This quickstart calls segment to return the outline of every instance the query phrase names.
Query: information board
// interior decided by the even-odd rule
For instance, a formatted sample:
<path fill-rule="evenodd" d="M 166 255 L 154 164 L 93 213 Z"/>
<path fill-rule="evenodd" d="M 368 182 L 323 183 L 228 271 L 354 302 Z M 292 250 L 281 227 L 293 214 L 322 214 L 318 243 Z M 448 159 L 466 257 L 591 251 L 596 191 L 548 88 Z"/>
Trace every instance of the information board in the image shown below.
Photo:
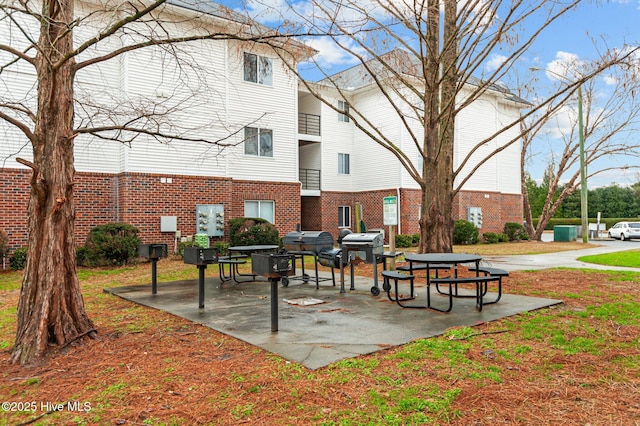
<path fill-rule="evenodd" d="M 398 215 L 397 196 L 389 196 L 383 198 L 383 217 L 384 225 L 393 226 L 398 225 Z"/>

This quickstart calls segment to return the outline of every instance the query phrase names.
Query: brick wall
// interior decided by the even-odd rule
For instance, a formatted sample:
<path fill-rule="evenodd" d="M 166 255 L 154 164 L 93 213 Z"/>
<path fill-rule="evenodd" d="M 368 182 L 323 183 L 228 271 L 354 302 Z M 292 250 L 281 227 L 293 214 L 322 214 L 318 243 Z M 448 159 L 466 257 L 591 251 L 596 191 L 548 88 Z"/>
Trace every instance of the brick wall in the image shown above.
<path fill-rule="evenodd" d="M 452 210 L 455 220 L 462 219 L 467 220 L 467 207 L 481 207 L 483 214 L 483 223 L 480 232 L 502 232 L 505 222 L 512 222 L 521 223 L 523 212 L 521 195 L 480 192 L 462 191 L 454 199 Z M 395 189 L 355 193 L 331 192 L 323 192 L 321 201 L 322 223 L 322 229 L 337 235 L 338 206 L 345 205 L 352 206 L 352 225 L 351 229 L 355 229 L 355 203 L 361 203 L 363 207 L 363 219 L 368 229 L 377 228 L 383 228 L 383 208 L 382 201 L 385 196 L 396 195 Z M 399 213 L 401 226 L 400 232 L 404 234 L 414 234 L 419 233 L 419 216 L 421 201 L 421 194 L 420 190 L 402 189 L 400 193 L 400 209 Z"/>
<path fill-rule="evenodd" d="M 302 197 L 301 202 L 301 216 L 300 218 L 302 230 L 315 231 L 323 230 L 322 225 L 322 216 L 321 197 Z"/>
<path fill-rule="evenodd" d="M 225 219 L 244 216 L 244 200 L 273 200 L 276 206 L 275 223 L 281 236 L 295 229 L 297 224 L 301 224 L 303 230 L 325 230 L 338 237 L 338 206 L 351 206 L 351 229 L 355 229 L 355 204 L 362 203 L 364 221 L 367 229 L 384 228 L 382 198 L 396 193 L 395 189 L 355 193 L 341 192 L 324 192 L 321 197 L 300 197 L 300 187 L 298 183 L 240 181 L 227 178 L 148 174 L 123 174 L 77 173 L 75 191 L 76 213 L 76 244 L 83 245 L 89 230 L 96 225 L 118 221 L 132 224 L 140 229 L 140 238 L 145 242 L 174 244 L 173 233 L 160 233 L 160 216 L 177 216 L 177 229 L 185 236 L 195 234 L 195 213 L 197 204 L 223 204 L 225 211 Z M 9 236 L 12 249 L 26 244 L 30 170 L 0 169 L 0 226 Z M 481 207 L 483 214 L 482 232 L 502 232 L 505 222 L 522 223 L 522 199 L 521 195 L 462 191 L 454 200 L 453 207 L 454 219 L 467 219 L 467 207 Z M 419 232 L 418 219 L 420 200 L 420 190 L 403 189 L 400 193 L 400 207 L 401 233 L 414 234 Z M 224 239 L 228 239 L 228 226 L 226 226 Z"/>
<path fill-rule="evenodd" d="M 454 201 L 453 211 L 456 212 L 459 219 L 467 219 L 467 207 L 480 207 L 482 210 L 483 222 L 479 233 L 488 232 L 502 232 L 504 228 L 504 224 L 508 222 L 513 222 L 522 224 L 523 220 L 522 195 L 516 194 L 504 194 L 493 192 L 477 192 L 461 191 Z"/>
<path fill-rule="evenodd" d="M 4 230 L 8 235 L 9 239 L 9 244 L 12 250 L 25 244 L 27 240 L 27 220 L 28 202 L 30 194 L 30 183 L 31 171 L 18 169 L 0 169 L 0 229 Z"/>
<path fill-rule="evenodd" d="M 124 222 L 139 227 L 142 242 L 165 243 L 173 248 L 174 234 L 160 232 L 160 216 L 177 216 L 177 229 L 185 236 L 195 234 L 195 213 L 197 204 L 220 204 L 224 206 L 226 220 L 244 215 L 244 200 L 273 200 L 275 204 L 275 224 L 281 236 L 295 229 L 296 224 L 300 222 L 300 183 L 236 181 L 228 178 L 146 174 L 117 174 L 76 173 L 74 194 L 76 206 L 75 240 L 77 245 L 83 245 L 90 229 L 97 225 L 114 222 Z M 12 250 L 27 243 L 27 211 L 30 187 L 28 182 L 32 173 L 28 170 L 2 169 L 0 177 L 0 226 L 9 236 Z M 226 226 L 223 240 L 228 240 L 228 226 Z"/>

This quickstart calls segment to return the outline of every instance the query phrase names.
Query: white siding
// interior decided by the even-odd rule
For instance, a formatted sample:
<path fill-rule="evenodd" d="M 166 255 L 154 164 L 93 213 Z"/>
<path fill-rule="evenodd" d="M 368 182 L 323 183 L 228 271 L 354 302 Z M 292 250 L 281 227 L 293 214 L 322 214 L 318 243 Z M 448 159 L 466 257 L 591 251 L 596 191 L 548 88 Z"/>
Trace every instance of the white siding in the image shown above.
<path fill-rule="evenodd" d="M 297 81 L 276 56 L 268 51 L 259 51 L 255 45 L 245 45 L 230 43 L 229 51 L 228 86 L 227 97 L 229 124 L 230 128 L 240 130 L 233 141 L 238 145 L 228 150 L 228 159 L 229 175 L 238 179 L 293 182 L 297 181 L 298 148 L 296 124 L 297 120 Z M 273 84 L 270 86 L 243 81 L 243 55 L 245 51 L 272 58 L 273 69 Z M 273 130 L 273 157 L 260 157 L 244 155 L 243 134 L 241 129 L 247 125 Z"/>
<path fill-rule="evenodd" d="M 241 45 L 235 42 L 215 41 L 184 43 L 174 49 L 156 47 L 133 51 L 119 57 L 82 69 L 77 75 L 76 94 L 80 101 L 76 110 L 76 125 L 88 128 L 122 123 L 138 115 L 139 111 L 172 112 L 153 116 L 148 122 L 134 121 L 134 127 L 156 128 L 177 136 L 164 145 L 149 135 L 129 133 L 124 135 L 125 144 L 105 140 L 84 133 L 75 139 L 76 169 L 80 171 L 113 172 L 144 172 L 172 174 L 225 176 L 240 179 L 296 182 L 298 157 L 297 132 L 297 86 L 295 78 L 272 52 L 259 49 L 259 45 Z M 242 54 L 244 50 L 273 58 L 273 86 L 243 82 Z M 243 128 L 248 125 L 273 129 L 274 158 L 258 158 L 244 155 Z M 4 123 L 0 123 L 0 134 L 4 136 L 0 155 L 8 158 L 4 167 L 19 167 L 12 159 L 16 153 L 30 159 L 30 147 L 24 137 Z M 8 90 L 22 98 L 35 97 L 35 77 L 15 68 L 19 73 L 3 72 L 3 82 L 1 90 Z M 95 26 L 104 27 L 110 16 L 93 15 L 93 21 L 83 21 L 74 34 L 76 45 L 96 34 Z M 82 54 L 80 61 L 112 50 L 132 36 L 130 31 L 123 39 L 110 38 Z M 165 23 L 162 28 L 177 34 L 198 31 L 196 24 L 190 28 L 190 21 L 182 19 L 182 24 Z M 179 140 L 183 137 L 220 141 L 223 146 Z M 9 33 L 6 22 L 0 23 L 3 36 Z M 79 14 L 86 14 L 81 5 L 77 9 Z M 141 33 L 149 29 L 137 24 Z M 179 61 L 171 54 L 179 51 Z M 11 38 L 17 33 L 12 29 Z"/>
<path fill-rule="evenodd" d="M 352 122 L 344 122 L 338 121 L 338 113 L 329 107 L 323 104 L 321 115 L 322 141 L 322 175 L 321 179 L 322 183 L 322 190 L 329 191 L 356 191 L 354 176 L 360 173 L 356 168 L 354 162 L 359 153 L 354 150 L 354 130 Z M 338 153 L 350 154 L 350 175 L 338 173 Z M 334 99 L 337 106 L 338 98 Z"/>
<path fill-rule="evenodd" d="M 454 158 L 454 167 L 458 168 L 465 157 L 473 149 L 480 145 L 478 150 L 473 154 L 459 175 L 456 184 L 469 174 L 476 164 L 496 149 L 503 146 L 518 134 L 519 130 L 517 126 L 512 129 L 497 136 L 493 137 L 497 132 L 518 118 L 518 109 L 514 106 L 506 107 L 505 99 L 488 94 L 467 107 L 458 115 L 456 123 L 456 142 Z M 494 191 L 506 193 L 520 193 L 520 170 L 519 143 L 514 143 L 510 147 L 491 158 L 475 171 L 462 189 L 471 191 Z"/>

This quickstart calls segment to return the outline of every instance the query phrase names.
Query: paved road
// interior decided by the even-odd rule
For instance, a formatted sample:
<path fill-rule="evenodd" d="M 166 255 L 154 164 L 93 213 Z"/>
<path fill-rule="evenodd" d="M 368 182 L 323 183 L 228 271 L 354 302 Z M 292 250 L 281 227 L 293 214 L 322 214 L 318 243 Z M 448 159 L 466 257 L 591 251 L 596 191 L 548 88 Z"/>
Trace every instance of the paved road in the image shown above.
<path fill-rule="evenodd" d="M 640 272 L 640 268 L 617 267 L 613 266 L 601 265 L 579 261 L 576 259 L 582 256 L 607 253 L 635 249 L 640 249 L 640 240 L 623 241 L 604 239 L 602 240 L 593 240 L 591 243 L 600 245 L 597 247 L 584 249 L 544 254 L 530 255 L 498 256 L 484 256 L 483 261 L 493 266 L 510 271 L 544 269 L 558 267 L 585 268 L 604 270 L 622 270 Z M 553 234 L 549 235 L 543 235 L 543 241 L 553 241 Z"/>

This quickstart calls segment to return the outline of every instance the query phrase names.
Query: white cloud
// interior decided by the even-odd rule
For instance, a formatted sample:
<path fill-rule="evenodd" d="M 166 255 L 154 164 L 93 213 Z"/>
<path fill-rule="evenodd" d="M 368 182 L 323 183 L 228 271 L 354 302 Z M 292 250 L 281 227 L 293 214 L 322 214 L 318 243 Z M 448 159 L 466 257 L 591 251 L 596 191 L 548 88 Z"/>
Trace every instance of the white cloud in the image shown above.
<path fill-rule="evenodd" d="M 555 59 L 547 64 L 546 69 L 546 74 L 549 79 L 554 80 L 565 80 L 565 82 L 570 82 L 576 79 L 576 74 L 583 64 L 578 55 L 569 52 L 557 51 Z"/>
<path fill-rule="evenodd" d="M 491 72 L 497 70 L 508 59 L 507 56 L 495 54 L 489 59 L 485 67 L 487 71 Z"/>
<path fill-rule="evenodd" d="M 360 62 L 359 61 L 342 48 L 336 45 L 330 37 L 319 37 L 317 38 L 310 38 L 303 40 L 305 44 L 315 49 L 319 52 L 313 59 L 322 69 L 330 69 L 341 68 L 345 66 L 354 65 Z M 354 42 L 348 40 L 346 41 L 352 45 L 350 47 L 355 50 Z"/>

